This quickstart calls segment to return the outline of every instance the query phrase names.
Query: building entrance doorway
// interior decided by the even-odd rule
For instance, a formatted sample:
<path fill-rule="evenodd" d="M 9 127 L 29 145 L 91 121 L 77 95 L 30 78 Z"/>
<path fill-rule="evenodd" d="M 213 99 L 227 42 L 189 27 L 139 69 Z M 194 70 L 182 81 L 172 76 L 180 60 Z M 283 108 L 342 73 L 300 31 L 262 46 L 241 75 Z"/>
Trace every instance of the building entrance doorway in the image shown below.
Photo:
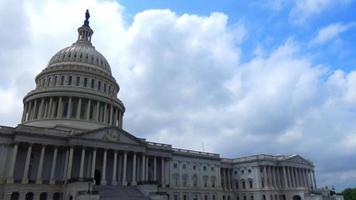
<path fill-rule="evenodd" d="M 301 200 L 301 197 L 297 195 L 295 195 L 294 197 L 293 195 L 293 200 Z"/>
<path fill-rule="evenodd" d="M 101 181 L 101 172 L 100 171 L 96 169 L 94 175 L 95 184 L 98 185 L 100 185 Z"/>

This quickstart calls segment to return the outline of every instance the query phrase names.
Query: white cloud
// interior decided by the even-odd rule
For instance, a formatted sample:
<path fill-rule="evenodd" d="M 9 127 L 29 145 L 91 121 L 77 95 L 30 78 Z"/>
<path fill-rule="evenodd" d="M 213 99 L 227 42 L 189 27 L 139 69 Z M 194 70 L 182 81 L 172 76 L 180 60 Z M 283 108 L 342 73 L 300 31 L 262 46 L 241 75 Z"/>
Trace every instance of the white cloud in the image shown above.
<path fill-rule="evenodd" d="M 322 44 L 324 43 L 338 38 L 340 34 L 346 31 L 355 26 L 355 23 L 344 24 L 340 23 L 334 23 L 320 29 L 315 37 L 315 38 L 312 39 L 310 43 L 312 45 L 318 44 Z"/>
<path fill-rule="evenodd" d="M 342 6 L 349 5 L 354 0 L 336 0 L 338 1 L 332 0 L 296 0 L 292 9 L 290 16 L 293 22 L 297 24 L 303 24 L 309 19 L 315 16 L 320 14 L 329 9 L 332 9 L 338 6 Z"/>
<path fill-rule="evenodd" d="M 89 7 L 91 14 L 90 24 L 94 30 L 93 43 L 109 60 L 114 75 L 121 87 L 120 96 L 127 108 L 124 120 L 124 127 L 135 135 L 159 142 L 171 143 L 175 146 L 202 150 L 202 142 L 206 151 L 214 151 L 230 157 L 257 153 L 290 154 L 299 153 L 316 162 L 317 169 L 327 173 L 339 170 L 349 170 L 349 165 L 335 166 L 326 165 L 330 158 L 336 159 L 340 157 L 339 164 L 356 160 L 348 150 L 340 148 L 356 129 L 354 108 L 356 100 L 356 72 L 333 71 L 326 67 L 314 65 L 308 55 L 303 54 L 298 43 L 290 39 L 268 54 L 263 52 L 263 45 L 256 50 L 256 56 L 247 62 L 240 63 L 240 44 L 244 42 L 248 33 L 243 22 L 238 22 L 232 26 L 228 25 L 228 16 L 222 13 L 211 13 L 208 17 L 188 14 L 179 15 L 169 10 L 148 10 L 138 13 L 131 24 L 127 24 L 122 13 L 124 8 L 114 1 L 52 1 L 28 1 L 21 7 L 0 7 L 0 10 L 9 12 L 9 18 L 20 19 L 11 23 L 6 23 L 6 19 L 0 17 L 0 22 L 4 30 L 10 31 L 6 39 L 0 37 L 1 47 L 0 63 L 3 68 L 1 94 L 8 99 L 6 106 L 0 109 L 1 124 L 15 124 L 20 121 L 6 115 L 10 109 L 15 113 L 21 113 L 21 98 L 33 87 L 34 77 L 44 66 L 53 54 L 61 48 L 74 42 L 76 38 L 76 28 L 82 24 L 84 10 Z M 17 27 L 21 27 L 23 34 L 17 35 Z M 21 37 L 21 42 L 15 43 L 16 39 Z"/>

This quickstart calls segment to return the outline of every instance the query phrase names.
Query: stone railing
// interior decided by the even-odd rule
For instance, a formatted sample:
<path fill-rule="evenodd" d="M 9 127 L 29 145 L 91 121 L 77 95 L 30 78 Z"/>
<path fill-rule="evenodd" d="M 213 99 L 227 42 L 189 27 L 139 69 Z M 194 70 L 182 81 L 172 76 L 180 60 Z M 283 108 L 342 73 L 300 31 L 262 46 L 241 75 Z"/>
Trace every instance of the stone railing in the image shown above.
<path fill-rule="evenodd" d="M 151 142 L 147 142 L 148 145 L 158 147 L 171 148 L 172 146 L 167 144 L 159 143 Z"/>
<path fill-rule="evenodd" d="M 184 149 L 173 148 L 173 150 L 174 152 L 187 154 L 201 156 L 205 156 L 210 157 L 219 158 L 219 154 L 206 152 L 197 151 Z"/>

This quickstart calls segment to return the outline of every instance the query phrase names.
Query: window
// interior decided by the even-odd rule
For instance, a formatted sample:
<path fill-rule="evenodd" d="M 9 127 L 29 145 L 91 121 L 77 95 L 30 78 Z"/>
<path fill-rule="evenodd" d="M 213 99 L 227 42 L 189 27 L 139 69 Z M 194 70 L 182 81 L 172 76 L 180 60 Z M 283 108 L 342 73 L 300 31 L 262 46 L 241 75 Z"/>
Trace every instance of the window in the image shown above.
<path fill-rule="evenodd" d="M 187 195 L 185 193 L 183 196 L 183 200 L 187 200 Z"/>
<path fill-rule="evenodd" d="M 88 79 L 86 78 L 84 78 L 84 87 L 87 87 L 87 83 Z"/>
<path fill-rule="evenodd" d="M 208 195 L 205 195 L 204 198 L 204 200 L 208 200 Z"/>
<path fill-rule="evenodd" d="M 184 188 L 185 187 L 187 186 L 187 182 L 188 176 L 189 175 L 185 174 L 182 176 L 182 180 L 183 184 L 182 182 Z"/>
<path fill-rule="evenodd" d="M 243 196 L 243 200 L 247 200 L 247 197 L 245 196 Z"/>
<path fill-rule="evenodd" d="M 212 197 L 212 200 L 216 200 L 216 196 L 214 194 Z"/>
<path fill-rule="evenodd" d="M 211 171 L 213 172 L 214 171 L 214 167 L 211 167 Z"/>
<path fill-rule="evenodd" d="M 248 169 L 248 173 L 251 173 L 251 169 Z"/>
<path fill-rule="evenodd" d="M 249 187 L 252 188 L 253 188 L 253 181 L 251 180 L 249 180 Z"/>
<path fill-rule="evenodd" d="M 194 164 L 193 169 L 194 170 L 196 170 L 196 166 Z"/>
<path fill-rule="evenodd" d="M 48 77 L 47 81 L 48 79 L 47 86 L 50 86 L 51 81 L 51 77 Z"/>
<path fill-rule="evenodd" d="M 206 167 L 205 165 L 203 168 L 203 169 L 205 172 L 207 168 Z"/>
<path fill-rule="evenodd" d="M 208 176 L 204 176 L 203 179 L 204 183 L 204 187 L 207 188 L 208 186 L 208 178 L 209 180 Z"/>
<path fill-rule="evenodd" d="M 234 174 L 237 175 L 237 171 L 234 171 Z"/>
<path fill-rule="evenodd" d="M 245 181 L 243 179 L 242 181 L 242 188 L 245 189 L 246 189 Z"/>
<path fill-rule="evenodd" d="M 76 77 L 76 86 L 79 86 L 80 82 L 80 77 L 78 77 L 80 76 Z"/>
<path fill-rule="evenodd" d="M 56 86 L 57 82 L 57 76 L 54 76 L 54 84 L 52 85 Z"/>
<path fill-rule="evenodd" d="M 241 170 L 241 174 L 244 174 L 244 170 Z"/>
<path fill-rule="evenodd" d="M 68 85 L 72 85 L 72 76 L 69 76 L 68 81 Z"/>
<path fill-rule="evenodd" d="M 91 81 L 91 88 L 94 88 L 95 80 L 93 78 Z"/>
<path fill-rule="evenodd" d="M 264 194 L 263 196 L 263 200 L 266 200 L 266 196 Z"/>
<path fill-rule="evenodd" d="M 176 193 L 174 196 L 174 200 L 178 200 L 178 195 Z"/>
<path fill-rule="evenodd" d="M 40 200 L 47 200 L 47 193 L 43 192 L 40 194 Z"/>
<path fill-rule="evenodd" d="M 199 186 L 198 185 L 198 180 L 197 175 L 193 175 L 192 180 L 194 188 L 195 187 Z"/>
<path fill-rule="evenodd" d="M 64 76 L 61 76 L 60 85 L 64 85 Z"/>
<path fill-rule="evenodd" d="M 252 194 L 250 197 L 250 200 L 254 200 L 254 196 Z"/>
<path fill-rule="evenodd" d="M 10 200 L 19 200 L 19 193 L 17 192 L 13 192 L 11 195 L 11 196 Z"/>
<path fill-rule="evenodd" d="M 182 168 L 183 166 L 183 169 L 186 169 L 186 164 L 183 164 Z"/>
<path fill-rule="evenodd" d="M 235 184 L 236 189 L 240 188 L 239 187 L 238 181 L 236 181 Z"/>
<path fill-rule="evenodd" d="M 101 81 L 98 81 L 98 89 L 100 92 L 101 88 Z"/>
<path fill-rule="evenodd" d="M 216 179 L 213 175 L 211 178 L 211 187 L 213 187 L 214 189 L 215 185 Z"/>
<path fill-rule="evenodd" d="M 106 91 L 106 87 L 107 87 L 106 83 L 104 83 L 104 94 Z"/>

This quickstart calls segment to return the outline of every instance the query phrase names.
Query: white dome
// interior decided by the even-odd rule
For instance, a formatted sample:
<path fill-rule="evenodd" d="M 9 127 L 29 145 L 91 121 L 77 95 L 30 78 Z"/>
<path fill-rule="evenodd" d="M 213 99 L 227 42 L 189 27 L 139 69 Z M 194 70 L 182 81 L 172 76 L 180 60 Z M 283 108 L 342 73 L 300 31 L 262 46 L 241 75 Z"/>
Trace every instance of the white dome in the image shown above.
<path fill-rule="evenodd" d="M 56 53 L 50 60 L 47 67 L 49 67 L 62 63 L 72 62 L 80 64 L 87 64 L 91 65 L 96 68 L 103 70 L 111 75 L 111 69 L 109 64 L 105 57 L 93 47 L 90 43 L 78 41 L 71 46 L 65 48 Z"/>

